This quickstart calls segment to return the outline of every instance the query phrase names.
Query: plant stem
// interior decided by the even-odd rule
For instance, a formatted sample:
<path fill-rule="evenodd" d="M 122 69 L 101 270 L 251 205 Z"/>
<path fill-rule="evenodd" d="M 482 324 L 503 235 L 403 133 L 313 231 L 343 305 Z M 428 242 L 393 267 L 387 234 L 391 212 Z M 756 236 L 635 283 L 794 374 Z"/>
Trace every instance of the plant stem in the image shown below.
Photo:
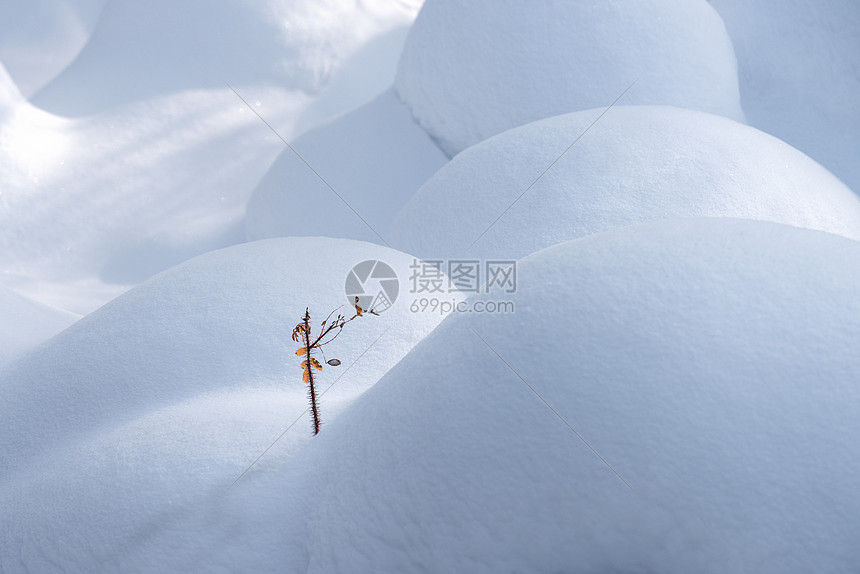
<path fill-rule="evenodd" d="M 308 362 L 307 367 L 309 390 L 309 396 L 313 419 L 313 425 L 314 435 L 318 434 L 320 430 L 320 419 L 314 382 L 313 367 L 311 363 L 311 356 L 310 325 L 309 323 L 310 317 L 307 309 L 303 319 L 305 328 L 303 332 L 303 336 L 306 349 L 305 357 Z"/>

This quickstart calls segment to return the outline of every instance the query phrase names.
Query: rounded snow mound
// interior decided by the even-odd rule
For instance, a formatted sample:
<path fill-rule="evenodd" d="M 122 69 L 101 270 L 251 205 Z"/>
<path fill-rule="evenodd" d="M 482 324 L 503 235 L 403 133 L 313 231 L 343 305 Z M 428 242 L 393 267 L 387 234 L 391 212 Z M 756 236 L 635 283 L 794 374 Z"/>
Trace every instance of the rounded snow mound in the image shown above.
<path fill-rule="evenodd" d="M 31 0 L 27 2 L 0 2 L 0 58 L 24 95 L 28 97 L 62 71 L 75 57 L 87 42 L 92 31 L 107 0 L 70 1 L 66 0 Z"/>
<path fill-rule="evenodd" d="M 860 357 L 855 350 L 860 330 L 860 244 L 842 237 L 765 222 L 701 218 L 624 228 L 555 246 L 520 261 L 514 313 L 463 314 L 446 321 L 335 422 L 294 464 L 294 468 L 311 469 L 303 481 L 286 490 L 280 475 L 253 493 L 262 500 L 287 499 L 283 491 L 314 492 L 309 508 L 286 510 L 277 504 L 247 522 L 260 521 L 260 534 L 287 513 L 306 520 L 309 559 L 314 571 L 335 571 L 343 563 L 358 571 L 709 572 L 849 572 L 860 558 L 854 535 L 860 527 L 860 446 L 855 439 L 860 431 Z"/>
<path fill-rule="evenodd" d="M 414 121 L 409 112 L 390 88 L 367 104 L 300 136 L 292 145 L 297 154 L 290 150 L 284 151 L 258 184 L 247 205 L 245 227 L 247 237 L 252 240 L 282 236 L 325 235 L 379 242 L 385 238 L 380 235 L 419 187 L 447 162 L 447 158 Z"/>
<path fill-rule="evenodd" d="M 710 0 L 723 18 L 736 50 L 742 90 L 742 104 L 750 124 L 792 144 L 823 164 L 856 191 L 860 191 L 860 138 L 856 137 L 860 129 L 860 42 L 860 4 L 854 0 L 785 0 L 778 5 L 741 0 Z"/>
<path fill-rule="evenodd" d="M 505 132 L 464 151 L 427 181 L 399 214 L 388 234 L 391 245 L 424 258 L 467 256 L 518 258 L 559 242 L 618 227 L 673 217 L 731 217 L 764 220 L 822 230 L 860 240 L 860 201 L 847 187 L 820 165 L 784 142 L 757 130 L 719 116 L 671 107 L 625 106 L 613 108 L 595 123 L 602 110 L 592 110 L 553 117 Z"/>
<path fill-rule="evenodd" d="M 4 120 L 11 114 L 13 109 L 18 105 L 23 102 L 23 98 L 14 82 L 0 61 L 0 121 Z"/>
<path fill-rule="evenodd" d="M 315 94 L 327 83 L 333 72 L 360 46 L 375 35 L 411 21 L 415 13 L 414 2 L 380 3 L 357 3 L 351 0 L 265 0 L 257 2 L 230 0 L 214 3 L 203 0 L 174 1 L 158 0 L 144 5 L 134 0 L 112 0 L 105 7 L 90 40 L 72 64 L 33 98 L 34 104 L 64 115 L 84 115 L 113 105 L 178 91 L 203 88 L 223 88 L 225 82 L 235 85 L 267 83 Z"/>
<path fill-rule="evenodd" d="M 550 116 L 609 105 L 635 82 L 621 103 L 672 105 L 742 119 L 735 56 L 721 18 L 705 0 L 639 0 L 533 3 L 487 0 L 464 3 L 453 0 L 428 0 L 417 18 L 404 47 L 395 86 L 417 120 L 450 156 L 501 131 Z"/>
<path fill-rule="evenodd" d="M 355 241 L 320 238 L 288 238 L 244 244 L 205 254 L 161 273 L 89 315 L 42 346 L 12 364 L 0 376 L 0 433 L 4 438 L 4 448 L 0 452 L 0 466 L 9 471 L 63 441 L 75 440 L 139 415 L 203 393 L 251 389 L 276 390 L 304 401 L 306 390 L 290 333 L 309 307 L 313 325 L 319 325 L 333 309 L 348 303 L 347 290 L 361 296 L 362 307 L 383 310 L 378 317 L 367 315 L 350 323 L 335 343 L 325 349 L 328 358 L 340 359 L 341 367 L 325 367 L 319 384 L 327 386 L 345 374 L 326 400 L 346 402 L 371 385 L 441 320 L 438 314 L 411 312 L 407 292 L 412 257 L 391 249 Z M 352 266 L 367 261 L 383 261 L 396 277 L 389 277 L 366 264 L 351 277 Z M 302 411 L 282 413 L 280 421 L 297 418 Z M 338 311 L 348 318 L 354 314 L 353 307 L 345 306 Z M 304 434 L 308 427 L 305 423 L 295 430 Z M 325 423 L 331 411 L 322 413 Z"/>
<path fill-rule="evenodd" d="M 23 296 L 12 290 L 0 285 L 0 323 L 3 327 L 0 331 L 0 364 L 7 362 L 13 357 L 22 354 L 73 324 L 80 316 L 47 306 Z"/>

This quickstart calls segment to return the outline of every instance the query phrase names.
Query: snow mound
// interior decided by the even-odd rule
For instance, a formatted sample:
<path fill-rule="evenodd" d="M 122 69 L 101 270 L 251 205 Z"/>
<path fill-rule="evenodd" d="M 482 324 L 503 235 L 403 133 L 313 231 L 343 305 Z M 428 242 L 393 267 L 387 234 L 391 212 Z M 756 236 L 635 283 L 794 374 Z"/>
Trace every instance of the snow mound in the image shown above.
<path fill-rule="evenodd" d="M 107 0 L 30 0 L 26 2 L 0 2 L 0 58 L 24 95 L 28 97 L 55 77 L 75 58 L 88 40 L 97 22 L 102 9 Z"/>
<path fill-rule="evenodd" d="M 12 290 L 0 285 L 0 343 L 0 364 L 6 363 L 12 358 L 25 352 L 60 332 L 75 322 L 79 316 L 46 306 L 20 295 Z"/>
<path fill-rule="evenodd" d="M 428 0 L 409 33 L 398 71 L 395 87 L 418 121 L 450 156 L 506 129 L 554 115 L 609 105 L 635 81 L 635 85 L 624 97 L 621 103 L 670 105 L 701 110 L 740 120 L 744 117 L 740 106 L 735 55 L 721 18 L 705 0 L 645 0 L 558 2 L 535 4 L 512 1 L 483 0 L 464 3 L 453 0 Z"/>
<path fill-rule="evenodd" d="M 221 559 L 297 515 L 307 530 L 307 557 L 286 555 L 292 569 L 313 572 L 354 571 L 585 572 L 851 572 L 860 560 L 855 534 L 860 526 L 860 446 L 856 441 L 860 428 L 860 358 L 855 350 L 860 328 L 860 244 L 838 236 L 765 222 L 702 218 L 631 227 L 554 246 L 520 262 L 515 313 L 465 314 L 447 320 L 346 412 L 290 466 L 306 470 L 303 478 L 286 486 L 284 473 L 257 484 L 252 497 L 267 501 L 241 523 L 252 530 L 218 550 Z M 298 509 L 287 492 L 313 492 Z M 229 507 L 241 516 L 252 493 Z"/>
<path fill-rule="evenodd" d="M 471 256 L 517 258 L 559 242 L 618 227 L 666 218 L 699 216 L 748 218 L 818 229 L 860 240 L 860 200 L 823 167 L 785 143 L 752 128 L 718 116 L 671 107 L 619 106 L 611 110 L 589 129 L 602 110 L 573 113 L 547 119 L 505 132 L 463 152 L 433 176 L 404 207 L 388 233 L 392 246 L 425 258 Z"/>
<path fill-rule="evenodd" d="M 68 119 L 50 115 L 29 105 L 22 105 L 0 133 L 0 178 L 0 266 L 6 275 L 2 282 L 37 300 L 84 314 L 154 274 L 198 254 L 242 241 L 245 207 L 253 187 L 283 148 L 283 143 L 226 87 L 219 90 L 187 92 L 137 103 L 87 118 Z M 297 102 L 284 101 L 284 90 L 257 91 L 257 109 L 275 122 L 296 114 Z"/>
<path fill-rule="evenodd" d="M 751 124 L 788 142 L 823 164 L 856 191 L 860 193 L 860 140 L 857 136 L 860 131 L 860 43 L 860 4 L 852 0 L 789 0 L 777 4 L 726 0 L 710 0 L 725 21 L 737 52 L 742 103 Z"/>
<path fill-rule="evenodd" d="M 409 112 L 389 89 L 369 103 L 299 137 L 292 145 L 300 157 L 291 150 L 285 150 L 255 189 L 247 207 L 246 234 L 251 239 L 298 235 L 323 235 L 359 239 L 380 243 L 386 241 L 381 234 L 416 190 L 448 160 L 413 120 Z"/>
<path fill-rule="evenodd" d="M 23 97 L 1 62 L 0 63 L 0 122 L 4 122 L 13 111 L 15 107 L 23 101 Z"/>
<path fill-rule="evenodd" d="M 331 393 L 331 401 L 345 401 L 365 390 L 440 321 L 439 315 L 410 312 L 406 289 L 412 257 L 387 248 L 353 241 L 318 238 L 292 238 L 245 244 L 206 254 L 160 274 L 89 315 L 0 374 L 0 436 L 4 437 L 0 466 L 8 473 L 48 450 L 59 448 L 132 418 L 203 393 L 277 389 L 303 402 L 305 391 L 290 334 L 308 306 L 317 325 L 333 309 L 348 302 L 345 287 L 350 268 L 363 261 L 380 260 L 391 266 L 400 281 L 400 299 L 378 317 L 361 318 L 350 324 L 332 348 L 343 367 L 324 370 L 323 386 L 331 383 L 340 372 L 347 375 Z M 364 285 L 369 295 L 392 286 L 372 275 Z M 348 285 L 355 292 L 362 288 L 354 282 Z M 350 317 L 348 306 L 340 311 Z M 371 307 L 369 298 L 361 305 Z"/>
<path fill-rule="evenodd" d="M 334 70 L 360 46 L 375 35 L 410 22 L 419 8 L 416 1 L 378 3 L 356 2 L 352 0 L 268 0 L 257 2 L 231 0 L 214 3 L 203 0 L 174 1 L 160 0 L 144 5 L 134 0 L 111 0 L 104 8 L 99 22 L 88 43 L 75 60 L 62 74 L 34 96 L 34 103 L 55 113 L 66 115 L 85 115 L 112 105 L 190 89 L 223 87 L 225 81 L 235 85 L 260 84 L 279 85 L 315 94 L 327 81 Z"/>

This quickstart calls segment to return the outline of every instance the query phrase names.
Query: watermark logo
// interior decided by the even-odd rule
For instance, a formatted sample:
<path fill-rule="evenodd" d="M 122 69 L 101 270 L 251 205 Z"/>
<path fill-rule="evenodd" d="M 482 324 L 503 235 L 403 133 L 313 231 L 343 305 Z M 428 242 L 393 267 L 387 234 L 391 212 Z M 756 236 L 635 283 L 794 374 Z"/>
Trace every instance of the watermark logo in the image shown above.
<path fill-rule="evenodd" d="M 516 260 L 421 260 L 413 259 L 410 269 L 410 294 L 458 293 L 503 292 L 508 294 L 516 292 L 517 284 Z"/>
<path fill-rule="evenodd" d="M 365 309 L 372 309 L 378 313 L 382 313 L 391 307 L 397 299 L 399 292 L 399 282 L 396 272 L 387 264 L 378 260 L 365 260 L 355 265 L 348 274 L 345 283 L 345 291 L 347 299 L 349 305 L 355 305 L 355 297 L 358 297 L 360 306 Z"/>

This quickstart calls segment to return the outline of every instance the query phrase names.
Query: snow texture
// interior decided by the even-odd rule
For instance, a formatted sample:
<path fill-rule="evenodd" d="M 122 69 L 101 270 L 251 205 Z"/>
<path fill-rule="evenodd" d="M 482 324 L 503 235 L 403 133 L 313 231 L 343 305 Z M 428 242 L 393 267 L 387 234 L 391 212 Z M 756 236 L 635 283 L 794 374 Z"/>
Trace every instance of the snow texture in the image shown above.
<path fill-rule="evenodd" d="M 389 89 L 367 104 L 303 135 L 291 144 L 294 150 L 285 150 L 256 188 L 248 204 L 246 218 L 246 232 L 249 239 L 297 235 L 324 235 L 357 239 L 385 243 L 383 232 L 397 213 L 424 182 L 448 161 L 421 128 L 414 123 L 408 111 Z"/>
<path fill-rule="evenodd" d="M 6 121 L 10 115 L 14 112 L 15 108 L 24 100 L 17 87 L 8 74 L 7 70 L 3 66 L 0 62 L 0 121 Z"/>
<path fill-rule="evenodd" d="M 860 239 L 860 200 L 823 167 L 785 143 L 755 129 L 718 116 L 670 107 L 616 106 L 601 117 L 599 109 L 553 117 L 505 132 L 464 151 L 433 176 L 401 211 L 388 234 L 393 246 L 426 259 L 445 257 L 497 257 L 515 259 L 556 243 L 621 226 L 667 218 L 697 216 L 750 218 L 822 230 Z"/>
<path fill-rule="evenodd" d="M 134 0 L 110 0 L 104 7 L 98 24 L 85 48 L 68 68 L 35 96 L 33 102 L 44 108 L 65 115 L 85 115 L 119 104 L 185 90 L 220 88 L 227 82 L 235 85 L 258 84 L 280 85 L 310 93 L 317 93 L 343 61 L 364 42 L 381 32 L 411 21 L 417 8 L 416 2 L 356 2 L 352 0 L 305 0 L 275 1 L 226 0 L 214 4 L 205 0 L 160 0 L 143 4 Z"/>
<path fill-rule="evenodd" d="M 429 0 L 410 31 L 420 0 L 186 0 L 34 0 L 0 5 L 0 572 L 605 572 L 845 574 L 860 573 L 860 383 L 860 202 L 828 169 L 857 189 L 858 9 L 852 0 L 737 2 L 733 0 L 590 0 L 543 3 Z M 357 318 L 325 352 L 343 363 L 320 372 L 323 431 L 312 439 L 306 391 L 290 333 L 308 307 L 315 325 L 363 284 L 348 271 L 368 259 L 389 263 L 399 275 L 399 298 L 380 315 Z M 490 282 L 452 317 L 415 309 L 416 299 L 464 300 L 457 292 L 415 291 L 416 257 L 516 262 L 516 290 Z M 295 236 L 242 243 L 247 237 Z M 290 141 L 309 166 L 283 146 Z"/>
<path fill-rule="evenodd" d="M 253 495 L 274 504 L 245 516 L 239 495 L 229 507 L 250 529 L 235 544 L 263 534 L 261 525 L 299 523 L 306 532 L 307 557 L 284 549 L 279 558 L 298 571 L 619 572 L 716 573 L 750 571 L 767 573 L 854 572 L 860 563 L 856 537 L 860 523 L 860 447 L 855 439 L 860 431 L 860 359 L 854 351 L 860 327 L 860 244 L 838 236 L 770 223 L 727 219 L 690 219 L 617 230 L 554 246 L 520 262 L 514 314 L 463 314 L 447 320 L 309 446 L 286 471 L 258 482 Z M 300 504 L 288 495 L 290 491 L 313 492 Z M 231 543 L 216 556 L 228 556 Z"/>
<path fill-rule="evenodd" d="M 0 2 L 0 58 L 22 93 L 27 97 L 31 96 L 55 77 L 76 58 L 89 39 L 107 0 L 29 0 L 25 2 Z"/>
<path fill-rule="evenodd" d="M 243 481 L 270 467 L 270 459 L 282 462 L 306 444 L 311 435 L 305 388 L 290 333 L 309 306 L 314 327 L 325 319 L 328 311 L 346 303 L 345 284 L 350 268 L 363 261 L 379 259 L 391 266 L 402 280 L 399 298 L 377 316 L 366 315 L 348 324 L 325 354 L 342 362 L 340 368 L 326 366 L 318 376 L 324 431 L 342 409 L 375 382 L 442 319 L 440 314 L 410 312 L 405 281 L 413 258 L 387 248 L 359 242 L 324 238 L 289 238 L 250 243 L 203 255 L 157 276 L 86 317 L 44 345 L 0 371 L 0 507 L 0 571 L 46 571 L 59 564 L 85 571 L 113 571 L 138 548 L 145 547 L 145 555 L 132 569 L 146 568 L 174 556 L 153 550 L 149 541 L 224 491 L 285 429 L 289 431 Z M 174 541 L 197 546 L 203 538 L 178 535 Z M 364 286 L 371 295 L 376 282 L 371 278 Z M 339 311 L 351 317 L 350 306 Z"/>
<path fill-rule="evenodd" d="M 374 382 L 439 321 L 439 314 L 410 312 L 406 298 L 411 257 L 387 248 L 360 242 L 322 238 L 288 238 L 240 245 L 203 255 L 159 275 L 90 314 L 49 342 L 10 366 L 0 383 L 0 434 L 5 438 L 0 463 L 6 472 L 77 433 L 91 433 L 137 411 L 165 405 L 197 393 L 259 387 L 281 387 L 285 378 L 291 381 L 286 388 L 304 397 L 302 377 L 289 377 L 295 358 L 290 333 L 309 306 L 315 322 L 321 322 L 329 311 L 347 303 L 345 284 L 350 269 L 361 261 L 380 259 L 392 267 L 401 280 L 402 301 L 386 313 L 352 324 L 335 347 L 345 367 L 370 347 L 361 364 L 350 370 L 348 388 L 362 390 Z M 339 311 L 349 318 L 350 306 Z"/>
<path fill-rule="evenodd" d="M 6 362 L 52 337 L 75 322 L 79 316 L 49 307 L 22 296 L 0 285 L 0 346 L 0 365 Z"/>
<path fill-rule="evenodd" d="M 722 20 L 705 0 L 637 0 L 524 3 L 513 0 L 483 0 L 464 3 L 453 0 L 428 0 L 411 30 L 402 55 L 395 86 L 417 120 L 450 156 L 506 129 L 554 115 L 609 105 L 633 84 L 621 103 L 671 105 L 700 110 L 742 120 L 735 56 Z"/>
<path fill-rule="evenodd" d="M 795 0 L 776 2 L 749 2 L 733 0 L 710 0 L 724 19 L 738 55 L 742 102 L 751 124 L 786 141 L 809 155 L 830 169 L 856 192 L 860 192 L 860 140 L 857 136 L 860 126 L 860 36 L 860 4 L 853 0 Z"/>

